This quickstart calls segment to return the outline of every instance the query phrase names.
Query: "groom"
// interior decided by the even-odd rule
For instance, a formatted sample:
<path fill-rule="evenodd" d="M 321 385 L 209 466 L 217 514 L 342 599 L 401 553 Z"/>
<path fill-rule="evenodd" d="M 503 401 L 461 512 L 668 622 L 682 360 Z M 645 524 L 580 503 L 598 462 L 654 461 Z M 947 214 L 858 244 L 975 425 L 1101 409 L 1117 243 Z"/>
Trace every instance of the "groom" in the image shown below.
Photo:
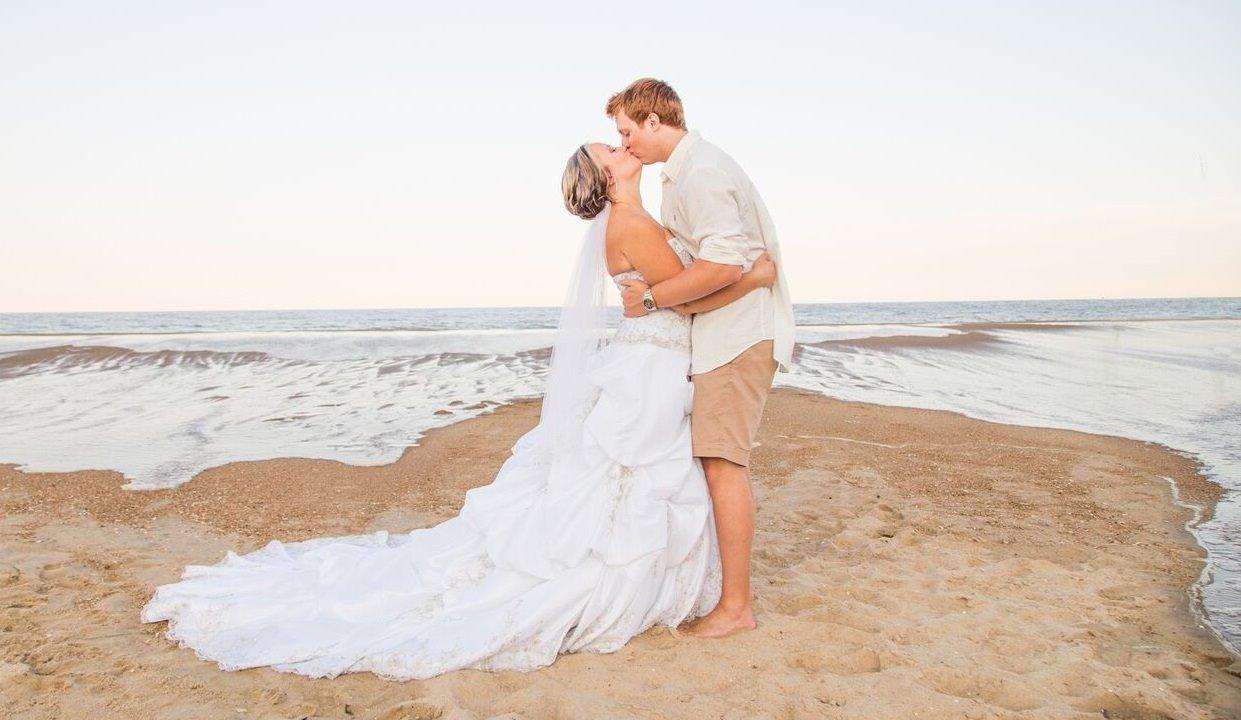
<path fill-rule="evenodd" d="M 774 225 L 754 185 L 737 163 L 720 149 L 686 128 L 682 106 L 676 91 L 662 81 L 644 77 L 609 98 L 605 114 L 614 119 L 624 147 L 644 164 L 663 162 L 661 222 L 688 246 L 696 261 L 678 275 L 650 287 L 631 280 L 622 293 L 626 317 L 638 317 L 654 309 L 682 305 L 736 282 L 762 252 L 769 253 L 778 270 L 776 287 L 758 289 L 721 308 L 695 315 L 691 329 L 692 349 L 691 370 L 694 388 L 691 422 L 693 453 L 702 460 L 712 502 L 723 572 L 721 597 L 716 607 L 686 630 L 699 637 L 719 637 L 754 628 L 749 568 L 756 514 L 748 473 L 750 453 L 777 365 L 787 369 L 791 365 L 794 326 L 790 298 Z"/>

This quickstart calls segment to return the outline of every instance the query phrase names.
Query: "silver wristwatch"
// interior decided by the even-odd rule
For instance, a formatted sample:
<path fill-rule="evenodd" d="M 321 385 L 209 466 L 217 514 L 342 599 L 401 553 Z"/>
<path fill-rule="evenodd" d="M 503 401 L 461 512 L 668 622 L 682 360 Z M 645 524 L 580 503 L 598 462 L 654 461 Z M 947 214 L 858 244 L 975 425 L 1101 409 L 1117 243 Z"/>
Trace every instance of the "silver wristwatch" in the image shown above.
<path fill-rule="evenodd" d="M 655 310 L 656 306 L 651 288 L 648 287 L 644 292 L 642 298 L 642 306 L 649 312 Z"/>

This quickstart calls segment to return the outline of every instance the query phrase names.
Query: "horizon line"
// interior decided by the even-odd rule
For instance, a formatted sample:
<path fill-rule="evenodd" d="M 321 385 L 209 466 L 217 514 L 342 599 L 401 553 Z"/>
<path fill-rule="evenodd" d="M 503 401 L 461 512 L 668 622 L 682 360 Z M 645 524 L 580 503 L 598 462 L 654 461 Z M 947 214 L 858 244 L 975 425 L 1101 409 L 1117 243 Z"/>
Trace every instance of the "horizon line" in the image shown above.
<path fill-rule="evenodd" d="M 76 314 L 119 314 L 142 313 L 151 314 L 170 313 L 207 313 L 224 312 L 247 313 L 288 312 L 377 311 L 493 310 L 554 310 L 564 306 L 558 305 L 478 305 L 474 306 L 363 307 L 244 308 L 239 309 L 215 308 L 144 310 L 56 310 L 0 311 L 0 316 Z M 1209 296 L 1160 296 L 1090 297 L 928 300 L 872 300 L 832 301 L 828 300 L 793 302 L 793 307 L 811 305 L 923 305 L 969 303 L 1080 302 L 1140 300 L 1241 300 L 1241 295 Z M 621 307 L 610 303 L 609 307 Z"/>

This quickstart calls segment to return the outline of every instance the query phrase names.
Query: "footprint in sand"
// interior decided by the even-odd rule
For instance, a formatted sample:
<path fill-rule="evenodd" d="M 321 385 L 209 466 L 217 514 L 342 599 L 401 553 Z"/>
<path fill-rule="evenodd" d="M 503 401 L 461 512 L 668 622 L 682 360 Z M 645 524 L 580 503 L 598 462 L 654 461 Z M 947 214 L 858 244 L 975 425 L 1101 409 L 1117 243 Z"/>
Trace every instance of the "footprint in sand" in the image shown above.
<path fill-rule="evenodd" d="M 1169 688 L 1189 701 L 1200 704 L 1211 704 L 1213 695 L 1207 688 L 1207 678 L 1201 667 L 1161 654 L 1151 654 L 1146 660 L 1135 662 L 1135 666 L 1144 671 L 1149 675 L 1164 682 Z"/>
<path fill-rule="evenodd" d="M 892 521 L 898 521 L 903 519 L 904 515 L 901 511 L 886 503 L 880 502 L 874 506 L 875 511 Z"/>
<path fill-rule="evenodd" d="M 1087 713 L 1096 714 L 1103 718 L 1111 720 L 1173 720 L 1172 716 L 1131 700 L 1121 697 L 1110 691 L 1100 691 L 1078 704 L 1077 708 Z"/>
<path fill-rule="evenodd" d="M 376 716 L 376 720 L 435 720 L 443 716 L 443 707 L 419 700 L 413 700 L 400 703 Z"/>
<path fill-rule="evenodd" d="M 839 532 L 831 539 L 831 544 L 838 552 L 845 553 L 850 553 L 861 549 L 869 545 L 873 539 L 866 533 L 851 529 Z"/>
<path fill-rule="evenodd" d="M 949 595 L 945 594 L 933 594 L 923 600 L 926 605 L 940 615 L 946 615 L 964 612 L 972 608 L 974 604 L 968 596 L 960 594 Z"/>
<path fill-rule="evenodd" d="M 874 516 L 881 522 L 877 529 L 881 537 L 893 537 L 904 525 L 904 514 L 895 508 L 885 503 L 878 503 L 873 509 Z"/>
<path fill-rule="evenodd" d="M 843 607 L 834 611 L 828 621 L 851 628 L 858 631 L 872 634 L 881 631 L 883 627 L 882 620 L 885 615 L 884 611 L 868 610 L 868 606 L 857 603 L 851 603 L 855 609 Z"/>
<path fill-rule="evenodd" d="M 883 666 L 879 655 L 870 648 L 862 648 L 846 649 L 836 653 L 829 650 L 805 650 L 793 653 L 786 657 L 785 663 L 791 668 L 800 669 L 809 673 L 827 672 L 839 675 L 852 675 L 882 671 Z"/>
<path fill-rule="evenodd" d="M 988 636 L 984 645 L 994 653 L 994 660 L 999 667 L 1017 674 L 1029 674 L 1042 668 L 1041 657 L 1050 652 L 1051 648 L 1049 644 L 1032 637 L 1002 632 Z"/>
<path fill-rule="evenodd" d="M 807 635 L 811 637 L 822 639 L 825 643 L 854 645 L 859 646 L 864 645 L 874 640 L 875 633 L 856 629 L 850 626 L 834 622 L 831 614 L 824 614 L 820 616 L 813 616 L 807 619 L 817 624 L 818 628 Z"/>
<path fill-rule="evenodd" d="M 47 678 L 36 675 L 28 664 L 18 662 L 0 662 L 0 685 L 4 690 L 4 697 L 10 701 L 19 699 L 23 700 L 40 695 L 46 688 Z"/>
<path fill-rule="evenodd" d="M 1063 694 L 1070 697 L 1084 697 L 1098 686 L 1092 678 L 1096 675 L 1095 669 L 1087 663 L 1076 662 L 1068 665 L 1057 671 L 1051 679 L 1054 684 L 1063 689 Z"/>
<path fill-rule="evenodd" d="M 1142 594 L 1143 587 L 1135 584 L 1119 584 L 1100 589 L 1097 594 L 1105 600 L 1105 604 L 1118 607 L 1139 607 L 1147 604 Z"/>
<path fill-rule="evenodd" d="M 839 656 L 828 658 L 823 668 L 835 674 L 848 675 L 879 672 L 883 669 L 879 654 L 868 648 L 861 648 Z"/>
<path fill-rule="evenodd" d="M 31 667 L 25 663 L 7 662 L 0 662 L 0 684 L 7 684 L 16 680 L 31 671 Z"/>
<path fill-rule="evenodd" d="M 805 611 L 821 608 L 825 602 L 822 597 L 811 594 L 801 594 L 794 596 L 784 596 L 773 599 L 770 606 L 772 610 L 783 615 L 796 616 Z"/>
<path fill-rule="evenodd" d="M 922 680 L 938 692 L 952 696 L 982 701 L 1012 711 L 1025 711 L 1043 706 L 1043 701 L 1023 683 L 1013 678 L 987 677 L 979 673 L 962 671 L 954 668 L 935 668 L 922 671 Z"/>

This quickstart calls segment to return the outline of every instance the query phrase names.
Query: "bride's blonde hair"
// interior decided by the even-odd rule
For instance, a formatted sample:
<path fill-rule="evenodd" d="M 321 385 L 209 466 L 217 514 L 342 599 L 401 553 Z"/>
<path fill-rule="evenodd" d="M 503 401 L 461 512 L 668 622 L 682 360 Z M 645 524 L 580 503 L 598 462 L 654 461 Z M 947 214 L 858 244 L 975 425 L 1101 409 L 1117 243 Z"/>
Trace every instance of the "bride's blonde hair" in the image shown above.
<path fill-rule="evenodd" d="M 606 173 L 589 155 L 587 145 L 583 143 L 570 157 L 562 176 L 562 191 L 565 207 L 571 213 L 585 219 L 592 219 L 602 211 L 608 199 L 607 191 L 608 183 Z"/>

